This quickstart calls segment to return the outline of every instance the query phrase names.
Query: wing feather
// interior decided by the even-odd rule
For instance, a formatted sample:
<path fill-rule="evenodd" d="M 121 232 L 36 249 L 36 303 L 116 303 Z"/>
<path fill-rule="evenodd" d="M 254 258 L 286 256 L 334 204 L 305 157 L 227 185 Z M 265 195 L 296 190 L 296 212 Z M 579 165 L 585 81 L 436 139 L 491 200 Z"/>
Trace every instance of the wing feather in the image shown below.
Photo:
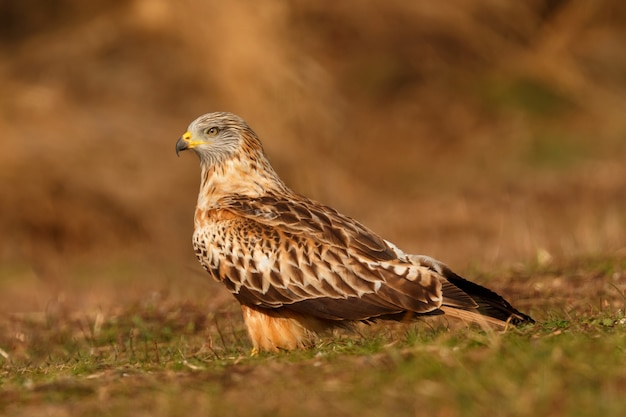
<path fill-rule="evenodd" d="M 282 198 L 273 194 L 257 198 L 231 196 L 220 200 L 219 209 L 230 214 L 222 216 L 229 225 L 219 228 L 226 241 L 221 247 L 232 247 L 234 251 L 221 253 L 221 279 L 242 303 L 271 308 L 282 307 L 328 319 L 364 320 L 373 317 L 398 314 L 406 310 L 424 314 L 440 308 L 442 301 L 442 277 L 431 268 L 421 266 L 406 257 L 400 256 L 398 250 L 361 224 L 329 207 L 323 206 L 304 198 L 297 200 Z M 476 306 L 470 297 L 462 298 L 458 305 Z"/>
<path fill-rule="evenodd" d="M 335 209 L 320 204 L 301 196 L 296 200 L 292 198 L 286 198 L 273 194 L 258 198 L 252 198 L 241 196 L 229 196 L 220 200 L 220 208 L 231 211 L 237 215 L 246 217 L 261 223 L 273 226 L 294 234 L 305 233 L 315 237 L 321 244 L 340 246 L 346 248 L 351 252 L 378 261 L 392 260 L 397 258 L 396 252 L 379 236 L 353 219 L 339 213 Z"/>

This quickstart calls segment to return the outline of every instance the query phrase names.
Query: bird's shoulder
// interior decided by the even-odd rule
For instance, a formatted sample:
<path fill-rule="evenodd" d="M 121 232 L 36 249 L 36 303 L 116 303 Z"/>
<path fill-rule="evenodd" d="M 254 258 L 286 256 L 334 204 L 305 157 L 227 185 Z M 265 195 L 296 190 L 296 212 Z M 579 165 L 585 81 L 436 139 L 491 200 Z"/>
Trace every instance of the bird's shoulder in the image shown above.
<path fill-rule="evenodd" d="M 319 244 L 331 248 L 340 248 L 364 258 L 376 261 L 389 261 L 397 258 L 397 253 L 387 242 L 374 232 L 351 217 L 342 214 L 333 208 L 296 194 L 286 195 L 275 193 L 269 193 L 259 197 L 251 197 L 234 195 L 222 198 L 215 209 L 208 211 L 207 215 L 214 221 L 229 220 L 232 224 L 249 229 L 260 228 L 265 230 L 270 229 L 292 236 L 299 236 L 314 240 Z"/>

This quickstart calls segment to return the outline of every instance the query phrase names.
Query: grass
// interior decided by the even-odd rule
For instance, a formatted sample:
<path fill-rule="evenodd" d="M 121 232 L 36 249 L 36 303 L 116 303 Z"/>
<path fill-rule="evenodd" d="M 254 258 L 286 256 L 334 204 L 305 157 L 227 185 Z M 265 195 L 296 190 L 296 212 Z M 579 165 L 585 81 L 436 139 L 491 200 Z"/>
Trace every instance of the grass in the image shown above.
<path fill-rule="evenodd" d="M 142 301 L 92 313 L 60 309 L 43 314 L 12 315 L 4 318 L 0 325 L 0 415 L 78 415 L 103 416 L 123 414 L 163 416 L 174 415 L 359 415 L 363 416 L 424 414 L 437 416 L 510 415 L 583 416 L 590 415 L 619 416 L 626 407 L 626 326 L 624 288 L 626 277 L 624 260 L 596 258 L 543 267 L 534 265 L 508 273 L 504 280 L 492 282 L 498 289 L 508 293 L 521 284 L 532 294 L 532 287 L 539 292 L 524 307 L 536 316 L 539 323 L 497 334 L 437 319 L 408 325 L 379 325 L 363 327 L 358 334 L 344 335 L 322 340 L 315 349 L 249 356 L 250 349 L 236 305 L 216 313 L 187 301 L 165 299 Z"/>

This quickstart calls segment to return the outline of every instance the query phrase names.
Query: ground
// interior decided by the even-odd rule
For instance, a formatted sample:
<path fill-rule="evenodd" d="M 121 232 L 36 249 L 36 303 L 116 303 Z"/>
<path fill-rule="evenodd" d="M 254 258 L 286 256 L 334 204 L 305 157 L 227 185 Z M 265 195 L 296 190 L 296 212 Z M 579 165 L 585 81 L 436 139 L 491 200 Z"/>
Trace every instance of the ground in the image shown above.
<path fill-rule="evenodd" d="M 232 306 L 208 313 L 205 305 L 153 296 L 133 304 L 119 305 L 116 310 L 74 311 L 55 305 L 42 314 L 11 314 L 0 323 L 2 354 L 0 409 L 7 415 L 113 415 L 130 413 L 142 415 L 317 415 L 414 415 L 418 413 L 447 416 L 466 415 L 622 415 L 626 402 L 621 394 L 626 386 L 625 360 L 626 320 L 623 309 L 626 280 L 626 260 L 622 259 L 586 259 L 560 266 L 503 272 L 498 279 L 485 275 L 480 277 L 504 292 L 521 293 L 521 288 L 528 288 L 527 298 L 517 302 L 536 317 L 538 324 L 492 333 L 438 319 L 410 324 L 364 326 L 359 333 L 324 339 L 313 349 L 252 356 L 238 309 Z"/>
<path fill-rule="evenodd" d="M 444 2 L 377 1 L 367 5 L 268 1 L 264 8 L 242 1 L 225 3 L 188 0 L 181 7 L 157 0 L 114 1 L 28 0 L 0 4 L 0 144 L 0 415 L 40 415 L 352 415 L 623 415 L 626 380 L 626 117 L 626 8 L 619 0 L 502 2 L 467 0 L 451 6 Z M 457 273 L 496 290 L 537 320 L 536 325 L 492 333 L 439 319 L 403 325 L 375 325 L 322 340 L 313 350 L 251 356 L 237 304 L 224 288 L 210 280 L 195 260 L 191 246 L 192 219 L 199 179 L 198 162 L 192 155 L 175 156 L 174 143 L 192 119 L 207 111 L 231 111 L 244 117 L 261 137 L 273 166 L 292 188 L 355 217 L 407 252 L 430 255 L 449 264 Z"/>

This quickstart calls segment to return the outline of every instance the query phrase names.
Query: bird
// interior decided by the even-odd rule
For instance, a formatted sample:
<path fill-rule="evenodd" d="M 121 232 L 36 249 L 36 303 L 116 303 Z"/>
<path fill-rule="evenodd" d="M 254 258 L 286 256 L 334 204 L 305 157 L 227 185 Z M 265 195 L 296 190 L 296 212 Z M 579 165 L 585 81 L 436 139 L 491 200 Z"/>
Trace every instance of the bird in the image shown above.
<path fill-rule="evenodd" d="M 531 317 L 519 311 L 497 293 L 456 274 L 445 264 L 428 256 L 408 254 L 354 219 L 291 190 L 271 166 L 258 136 L 241 117 L 226 111 L 203 114 L 193 121 L 176 143 L 176 154 L 190 149 L 200 158 L 201 182 L 194 216 L 193 247 L 200 264 L 213 278 L 224 285 L 241 305 L 243 319 L 252 347 L 253 354 L 263 351 L 273 352 L 313 347 L 323 333 L 336 328 L 354 328 L 355 324 L 387 320 L 404 322 L 442 314 L 491 328 L 500 328 L 534 322 Z"/>

